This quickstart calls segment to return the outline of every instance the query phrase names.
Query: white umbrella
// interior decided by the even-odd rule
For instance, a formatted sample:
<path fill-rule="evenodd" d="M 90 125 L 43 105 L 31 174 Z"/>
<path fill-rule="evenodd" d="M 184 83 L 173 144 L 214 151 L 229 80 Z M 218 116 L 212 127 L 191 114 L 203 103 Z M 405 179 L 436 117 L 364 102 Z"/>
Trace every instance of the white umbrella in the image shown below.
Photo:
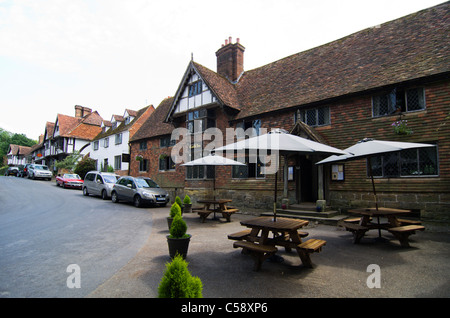
<path fill-rule="evenodd" d="M 284 130 L 276 129 L 268 133 L 246 139 L 215 149 L 216 152 L 243 150 L 265 150 L 277 154 L 281 153 L 286 154 L 294 153 L 301 154 L 333 154 L 346 155 L 348 153 L 336 148 L 329 146 L 288 133 Z M 276 220 L 277 182 L 277 178 L 278 168 L 275 173 L 274 207 L 273 209 L 274 213 L 274 220 Z"/>
<path fill-rule="evenodd" d="M 231 165 L 245 166 L 245 164 L 239 162 L 234 160 L 232 160 L 222 156 L 213 154 L 212 154 L 207 155 L 207 156 L 190 161 L 180 165 L 183 166 L 233 166 Z M 215 196 L 215 172 L 214 174 L 214 198 Z"/>
<path fill-rule="evenodd" d="M 265 134 L 246 139 L 215 149 L 216 152 L 220 151 L 243 150 L 241 149 L 256 150 L 264 150 L 277 151 L 281 153 L 302 153 L 309 154 L 313 153 L 320 154 L 335 154 L 344 155 L 348 153 L 339 149 L 326 145 L 291 134 L 279 129 L 277 129 Z"/>
<path fill-rule="evenodd" d="M 370 159 L 371 157 L 387 153 L 395 152 L 408 149 L 428 147 L 433 147 L 434 145 L 429 144 L 405 142 L 388 141 L 369 139 L 371 138 L 366 138 L 343 150 L 349 153 L 347 155 L 331 156 L 315 164 L 321 164 L 341 161 L 356 160 L 356 159 L 369 158 L 369 172 L 371 179 L 375 200 L 375 207 L 378 212 L 378 201 L 375 187 Z M 381 236 L 380 231 L 379 234 Z"/>

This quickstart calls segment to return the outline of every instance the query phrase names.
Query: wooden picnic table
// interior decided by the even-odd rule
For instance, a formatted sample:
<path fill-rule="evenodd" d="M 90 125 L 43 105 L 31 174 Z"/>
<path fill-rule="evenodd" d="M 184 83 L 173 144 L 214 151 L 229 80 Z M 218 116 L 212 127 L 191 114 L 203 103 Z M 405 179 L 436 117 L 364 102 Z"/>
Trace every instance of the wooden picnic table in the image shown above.
<path fill-rule="evenodd" d="M 216 212 L 221 213 L 224 218 L 229 222 L 231 221 L 231 214 L 239 211 L 239 209 L 227 207 L 227 203 L 233 202 L 231 199 L 205 199 L 196 201 L 205 205 L 201 208 L 193 208 L 192 211 L 197 212 L 200 216 L 203 223 L 206 219 L 211 213 L 215 213 L 213 219 L 217 219 L 216 216 Z M 213 208 L 210 206 L 213 205 Z"/>
<path fill-rule="evenodd" d="M 308 233 L 297 231 L 301 228 L 309 224 L 309 221 L 298 219 L 280 217 L 275 220 L 271 217 L 259 217 L 241 221 L 241 225 L 248 227 L 249 229 L 232 234 L 227 237 L 236 241 L 233 245 L 235 248 L 242 247 L 244 253 L 248 253 L 254 257 L 255 261 L 254 270 L 259 270 L 263 261 L 269 257 L 272 257 L 278 250 L 275 246 L 281 246 L 285 248 L 287 252 L 294 248 L 297 252 L 303 265 L 307 267 L 312 267 L 312 263 L 309 255 L 314 252 L 319 252 L 326 242 L 322 240 L 311 239 L 303 243 L 300 237 L 306 237 Z M 268 237 L 271 232 L 273 237 Z"/>
<path fill-rule="evenodd" d="M 381 230 L 386 230 L 392 233 L 400 242 L 401 246 L 405 247 L 409 247 L 408 237 L 412 234 L 419 230 L 422 231 L 425 229 L 421 224 L 421 222 L 412 220 L 397 218 L 400 216 L 411 213 L 411 210 L 380 207 L 378 208 L 372 208 L 352 209 L 348 211 L 349 213 L 361 215 L 357 225 L 354 221 L 344 220 L 343 225 L 348 231 L 353 232 L 354 238 L 354 243 L 358 243 L 368 230 L 374 229 L 378 230 L 379 238 L 381 238 Z M 380 217 L 387 218 L 388 223 L 380 223 Z M 372 217 L 376 217 L 378 221 L 377 223 L 372 223 Z"/>

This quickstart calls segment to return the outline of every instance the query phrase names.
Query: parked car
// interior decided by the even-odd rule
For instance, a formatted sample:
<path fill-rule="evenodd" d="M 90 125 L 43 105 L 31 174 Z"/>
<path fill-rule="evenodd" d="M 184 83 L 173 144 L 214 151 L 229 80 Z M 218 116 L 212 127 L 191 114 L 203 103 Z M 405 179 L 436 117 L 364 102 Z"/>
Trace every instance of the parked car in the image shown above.
<path fill-rule="evenodd" d="M 86 174 L 84 179 L 83 188 L 83 195 L 87 196 L 91 194 L 94 195 L 99 195 L 105 200 L 111 197 L 111 191 L 114 185 L 120 176 L 113 173 L 102 172 L 96 171 L 91 171 Z"/>
<path fill-rule="evenodd" d="M 58 175 L 56 178 L 56 184 L 57 186 L 61 186 L 64 188 L 73 188 L 82 189 L 83 183 L 83 181 L 78 174 L 63 174 L 62 176 Z"/>
<path fill-rule="evenodd" d="M 50 181 L 52 177 L 52 173 L 46 165 L 32 164 L 28 167 L 27 174 L 28 178 L 33 180 L 37 178 L 39 178 L 46 179 Z"/>
<path fill-rule="evenodd" d="M 165 206 L 170 200 L 169 193 L 163 189 L 155 182 L 151 179 L 146 177 L 136 177 L 126 176 L 120 178 L 113 187 L 111 194 L 112 201 L 116 203 L 122 200 L 132 202 L 136 207 L 140 207 L 146 204 Z"/>
<path fill-rule="evenodd" d="M 18 172 L 19 172 L 19 168 L 17 167 L 9 167 L 5 172 L 5 176 L 11 176 L 9 175 L 17 176 Z"/>
<path fill-rule="evenodd" d="M 28 171 L 29 167 L 33 164 L 24 164 L 26 165 L 22 167 L 24 168 L 22 169 L 19 168 L 19 172 L 18 176 L 21 177 L 27 177 L 28 175 Z"/>

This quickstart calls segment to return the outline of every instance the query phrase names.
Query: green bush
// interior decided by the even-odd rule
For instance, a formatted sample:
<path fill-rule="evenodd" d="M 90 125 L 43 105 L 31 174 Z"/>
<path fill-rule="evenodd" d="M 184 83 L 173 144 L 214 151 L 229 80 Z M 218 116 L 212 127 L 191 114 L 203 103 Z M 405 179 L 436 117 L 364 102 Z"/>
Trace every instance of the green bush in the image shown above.
<path fill-rule="evenodd" d="M 188 264 L 180 255 L 176 255 L 172 261 L 172 262 L 166 264 L 166 270 L 158 287 L 158 298 L 202 298 L 202 292 L 203 286 L 200 278 L 192 276 L 187 268 Z"/>
<path fill-rule="evenodd" d="M 175 204 L 176 202 L 180 207 L 180 209 L 183 205 L 183 204 L 180 197 L 178 196 L 176 196 L 175 200 Z"/>
<path fill-rule="evenodd" d="M 185 195 L 183 202 L 185 204 L 191 204 L 191 200 L 189 196 L 187 195 Z"/>
<path fill-rule="evenodd" d="M 181 208 L 179 204 L 175 202 L 175 203 L 172 204 L 170 211 L 170 217 L 173 218 L 177 215 L 179 214 L 181 217 Z"/>
<path fill-rule="evenodd" d="M 181 215 L 182 214 L 177 214 L 174 218 L 171 225 L 169 232 L 170 233 L 169 238 L 185 238 L 190 236 L 186 233 L 187 229 L 187 225 L 185 221 L 183 219 Z"/>
<path fill-rule="evenodd" d="M 84 178 L 87 173 L 88 172 L 92 170 L 96 170 L 96 162 L 95 160 L 88 157 L 87 157 L 85 158 L 84 158 L 79 161 L 78 162 L 75 167 L 74 172 L 74 173 L 78 174 L 84 181 Z"/>

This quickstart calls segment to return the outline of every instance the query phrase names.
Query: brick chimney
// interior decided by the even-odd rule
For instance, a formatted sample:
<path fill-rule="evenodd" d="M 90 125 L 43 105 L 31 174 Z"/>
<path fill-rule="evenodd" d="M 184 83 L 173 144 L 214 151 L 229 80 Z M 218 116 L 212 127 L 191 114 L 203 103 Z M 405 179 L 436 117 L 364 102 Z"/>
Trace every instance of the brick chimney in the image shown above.
<path fill-rule="evenodd" d="M 75 105 L 75 117 L 78 118 L 82 118 L 88 115 L 92 112 L 92 109 L 87 107 L 84 107 L 79 105 Z"/>
<path fill-rule="evenodd" d="M 232 39 L 230 36 L 216 53 L 217 61 L 217 73 L 227 78 L 232 82 L 236 82 L 244 70 L 243 62 L 244 60 L 244 54 L 245 48 L 239 42 L 239 38 L 236 39 L 236 43 L 232 44 Z"/>

